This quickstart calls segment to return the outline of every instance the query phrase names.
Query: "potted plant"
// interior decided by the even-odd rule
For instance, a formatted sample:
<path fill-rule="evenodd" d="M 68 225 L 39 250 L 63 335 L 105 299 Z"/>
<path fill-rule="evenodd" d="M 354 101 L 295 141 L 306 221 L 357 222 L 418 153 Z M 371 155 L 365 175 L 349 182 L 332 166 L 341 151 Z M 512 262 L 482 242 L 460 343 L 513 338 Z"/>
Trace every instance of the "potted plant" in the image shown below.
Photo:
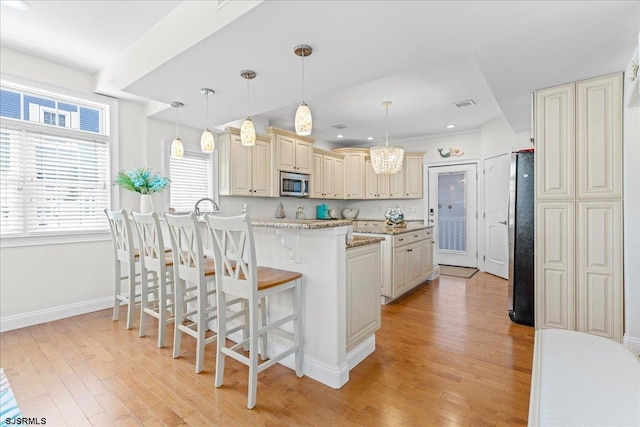
<path fill-rule="evenodd" d="M 156 173 L 153 173 L 152 169 L 144 167 L 135 167 L 129 171 L 122 170 L 118 174 L 116 180 L 118 185 L 126 190 L 141 194 L 140 203 L 140 213 L 149 213 L 153 211 L 153 207 L 151 194 L 168 188 L 170 181 L 167 177 L 163 177 Z"/>

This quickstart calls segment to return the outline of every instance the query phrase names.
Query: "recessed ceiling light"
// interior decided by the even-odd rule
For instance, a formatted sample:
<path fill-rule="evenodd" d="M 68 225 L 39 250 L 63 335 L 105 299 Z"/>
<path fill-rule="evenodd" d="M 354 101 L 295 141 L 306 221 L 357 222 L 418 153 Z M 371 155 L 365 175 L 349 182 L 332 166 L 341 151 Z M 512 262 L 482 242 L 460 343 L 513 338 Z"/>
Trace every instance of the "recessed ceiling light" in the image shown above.
<path fill-rule="evenodd" d="M 338 138 L 342 138 L 345 136 L 341 134 L 337 134 L 336 137 Z"/>
<path fill-rule="evenodd" d="M 30 8 L 26 1 L 22 0 L 1 0 L 1 4 L 12 8 L 17 10 L 26 11 Z"/>
<path fill-rule="evenodd" d="M 371 137 L 367 137 L 367 140 L 372 141 L 370 140 L 374 140 L 374 138 L 370 136 Z"/>
<path fill-rule="evenodd" d="M 451 129 L 456 127 L 456 125 L 454 124 L 449 124 L 445 126 L 447 129 Z"/>

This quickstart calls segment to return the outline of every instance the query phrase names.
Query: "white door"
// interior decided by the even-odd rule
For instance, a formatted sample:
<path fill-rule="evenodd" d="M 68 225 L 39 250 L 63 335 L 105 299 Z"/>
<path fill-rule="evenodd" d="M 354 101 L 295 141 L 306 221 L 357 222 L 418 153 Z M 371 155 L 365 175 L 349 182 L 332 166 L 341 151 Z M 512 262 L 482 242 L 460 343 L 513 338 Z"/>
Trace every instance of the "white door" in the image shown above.
<path fill-rule="evenodd" d="M 435 166 L 429 167 L 429 200 L 428 213 L 429 223 L 434 225 L 434 238 L 435 242 L 434 263 L 439 264 L 470 267 L 477 267 L 477 209 L 476 164 L 462 164 L 447 166 Z"/>
<path fill-rule="evenodd" d="M 508 279 L 508 214 L 510 171 L 510 154 L 504 154 L 486 159 L 484 163 L 484 201 L 485 205 L 484 216 L 485 221 L 484 230 L 484 268 L 486 272 Z"/>

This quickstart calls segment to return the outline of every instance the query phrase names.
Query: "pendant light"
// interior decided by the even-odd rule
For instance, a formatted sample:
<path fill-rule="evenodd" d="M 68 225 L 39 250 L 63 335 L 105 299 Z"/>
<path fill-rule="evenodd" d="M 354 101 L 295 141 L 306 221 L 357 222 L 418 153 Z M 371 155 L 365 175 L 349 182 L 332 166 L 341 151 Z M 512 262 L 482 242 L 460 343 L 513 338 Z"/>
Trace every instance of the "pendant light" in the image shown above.
<path fill-rule="evenodd" d="M 214 93 L 214 90 L 207 88 L 200 89 L 200 93 L 206 96 L 206 128 L 203 132 L 201 136 L 201 151 L 204 153 L 213 153 L 215 146 L 214 136 L 208 127 L 209 117 L 209 104 L 208 99 L 209 95 Z"/>
<path fill-rule="evenodd" d="M 241 134 L 241 141 L 242 145 L 249 146 L 255 145 L 256 137 L 256 133 L 254 125 L 249 115 L 249 80 L 256 78 L 256 73 L 251 70 L 242 70 L 240 73 L 241 77 L 247 80 L 247 118 L 242 122 L 240 134 Z"/>
<path fill-rule="evenodd" d="M 184 106 L 184 103 L 173 101 L 175 102 L 171 102 L 171 106 L 176 109 L 176 136 L 171 145 L 170 154 L 171 152 L 171 157 L 176 158 L 182 158 L 184 155 L 184 149 L 182 141 L 179 137 L 178 126 L 178 109 Z"/>
<path fill-rule="evenodd" d="M 381 174 L 391 175 L 400 171 L 403 165 L 404 149 L 400 147 L 388 146 L 388 109 L 393 104 L 389 101 L 385 101 L 381 104 L 386 108 L 385 117 L 385 145 L 383 146 L 372 147 L 370 150 L 371 161 L 375 174 Z"/>
<path fill-rule="evenodd" d="M 298 56 L 302 56 L 302 101 L 297 108 L 294 121 L 296 134 L 302 136 L 307 136 L 311 134 L 312 128 L 312 118 L 310 109 L 304 101 L 304 58 L 310 56 L 312 52 L 312 48 L 304 43 L 294 48 L 294 53 Z"/>

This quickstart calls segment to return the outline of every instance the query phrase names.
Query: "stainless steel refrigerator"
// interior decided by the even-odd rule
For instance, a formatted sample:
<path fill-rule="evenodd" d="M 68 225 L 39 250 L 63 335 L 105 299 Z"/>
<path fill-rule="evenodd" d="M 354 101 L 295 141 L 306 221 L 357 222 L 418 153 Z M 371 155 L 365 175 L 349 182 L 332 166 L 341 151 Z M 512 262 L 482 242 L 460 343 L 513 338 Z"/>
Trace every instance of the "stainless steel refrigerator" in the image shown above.
<path fill-rule="evenodd" d="M 535 198 L 534 185 L 534 154 L 532 149 L 512 153 L 508 233 L 509 231 L 509 272 L 508 295 L 508 313 L 512 321 L 532 326 L 534 325 L 534 205 Z"/>

